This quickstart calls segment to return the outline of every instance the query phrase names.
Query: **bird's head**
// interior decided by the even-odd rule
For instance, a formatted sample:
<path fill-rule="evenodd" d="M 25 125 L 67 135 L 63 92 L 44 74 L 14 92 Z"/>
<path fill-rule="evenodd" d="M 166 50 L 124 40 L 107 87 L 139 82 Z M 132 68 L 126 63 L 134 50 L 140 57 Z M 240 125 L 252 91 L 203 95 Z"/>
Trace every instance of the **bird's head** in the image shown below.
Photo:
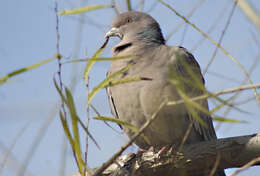
<path fill-rule="evenodd" d="M 105 37 L 108 38 L 114 36 L 115 36 L 119 37 L 122 41 L 135 42 L 143 42 L 151 44 L 157 43 L 158 44 L 164 44 L 165 42 L 158 23 L 157 24 L 156 20 L 149 15 L 144 13 L 135 11 L 130 11 L 132 12 L 126 12 L 119 15 L 113 20 L 112 27 L 106 34 Z"/>

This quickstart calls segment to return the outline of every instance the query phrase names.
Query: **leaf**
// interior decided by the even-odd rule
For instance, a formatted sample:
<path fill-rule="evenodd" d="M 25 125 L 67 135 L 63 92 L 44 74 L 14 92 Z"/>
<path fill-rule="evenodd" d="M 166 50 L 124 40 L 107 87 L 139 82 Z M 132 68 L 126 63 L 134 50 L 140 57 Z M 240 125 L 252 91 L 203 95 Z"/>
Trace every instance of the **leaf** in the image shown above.
<path fill-rule="evenodd" d="M 209 111 L 204 108 L 200 105 L 194 101 L 192 101 L 192 99 L 186 95 L 186 89 L 185 80 L 182 78 L 184 73 L 181 74 L 183 75 L 179 75 L 174 69 L 170 67 L 170 82 L 175 86 L 178 93 L 182 99 L 185 106 L 192 117 L 193 118 L 199 122 L 202 126 L 207 127 L 206 123 L 202 120 L 198 113 L 194 108 L 196 108 L 207 114 L 209 114 Z M 172 103 L 174 102 L 168 102 L 168 106 L 170 103 L 174 104 Z M 194 83 L 194 87 L 196 84 L 197 83 Z M 179 57 L 181 56 L 176 56 Z M 196 82 L 195 80 L 194 82 Z"/>
<path fill-rule="evenodd" d="M 109 87 L 114 86 L 118 84 L 122 84 L 132 82 L 144 80 L 145 79 L 143 79 L 139 77 L 135 77 L 131 78 L 127 78 L 115 79 L 109 81 L 103 80 L 106 82 L 101 82 L 98 86 L 93 89 L 89 95 L 88 103 L 90 103 L 90 102 L 96 94 L 100 89 Z"/>
<path fill-rule="evenodd" d="M 74 141 L 71 135 L 67 121 L 61 111 L 60 112 L 60 117 L 64 131 L 72 147 L 74 146 Z"/>
<path fill-rule="evenodd" d="M 109 85 L 109 82 L 115 77 L 121 74 L 129 69 L 130 65 L 127 65 L 127 66 L 114 73 L 109 76 L 95 87 L 96 88 L 93 88 L 88 97 L 87 105 L 88 103 L 89 105 L 91 101 L 96 94 L 100 89 L 104 88 Z"/>
<path fill-rule="evenodd" d="M 100 149 L 100 147 L 97 142 L 92 135 L 84 125 L 84 124 L 78 116 L 77 115 L 73 117 L 76 117 L 78 122 L 79 122 L 81 126 L 84 130 L 89 136 L 90 138 L 99 149 Z M 68 102 L 67 98 L 64 96 L 62 92 L 59 88 L 55 79 L 54 80 L 54 84 L 63 102 L 68 106 L 70 102 Z M 76 113 L 76 111 L 75 106 L 73 111 Z"/>
<path fill-rule="evenodd" d="M 4 83 L 8 79 L 19 74 L 23 73 L 36 68 L 47 63 L 52 61 L 56 59 L 57 58 L 49 58 L 51 59 L 47 59 L 35 64 L 31 65 L 27 67 L 22 68 L 14 71 L 0 78 L 0 85 Z"/>
<path fill-rule="evenodd" d="M 67 106 L 69 110 L 72 122 L 72 130 L 74 138 L 74 145 L 73 145 L 75 153 L 77 159 L 80 172 L 80 173 L 84 173 L 85 162 L 84 161 L 82 158 L 82 156 L 80 144 L 79 133 L 78 124 L 77 122 L 79 118 L 76 113 L 76 111 L 74 101 L 72 96 L 68 88 L 65 88 L 65 91 L 67 99 Z"/>
<path fill-rule="evenodd" d="M 231 119 L 223 117 L 213 117 L 211 118 L 215 121 L 223 122 L 238 123 L 248 123 L 245 121 L 241 120 Z"/>
<path fill-rule="evenodd" d="M 110 117 L 104 116 L 99 116 L 97 117 L 93 117 L 94 119 L 106 121 L 114 122 L 120 125 L 124 126 L 128 128 L 134 132 L 136 133 L 140 130 L 138 128 L 127 122 L 119 119 L 117 118 Z M 141 136 L 142 136 L 147 143 L 150 143 L 148 138 L 142 134 Z"/>
<path fill-rule="evenodd" d="M 72 123 L 72 128 L 74 139 L 73 138 L 71 134 L 68 126 L 67 121 L 61 111 L 60 113 L 60 117 L 65 133 L 69 140 L 72 148 L 75 155 L 78 167 L 81 174 L 82 175 L 84 175 L 84 171 L 86 171 L 89 175 L 90 173 L 90 171 L 86 168 L 86 164 L 83 159 L 82 157 L 80 145 L 79 130 L 78 125 L 78 121 L 82 127 L 85 131 L 90 137 L 97 146 L 100 149 L 99 145 L 97 143 L 86 127 L 85 127 L 83 123 L 78 116 L 76 112 L 76 110 L 73 98 L 71 93 L 68 88 L 65 87 L 65 91 L 66 95 L 65 97 L 64 95 L 58 86 L 56 81 L 54 78 L 54 84 L 63 102 L 65 103 L 69 110 Z"/>
<path fill-rule="evenodd" d="M 190 25 L 196 30 L 203 36 L 206 38 L 217 47 L 223 51 L 224 53 L 225 54 L 239 67 L 245 76 L 248 82 L 252 87 L 253 83 L 249 76 L 249 75 L 246 70 L 244 66 L 239 63 L 237 59 L 230 55 L 230 53 L 214 40 L 201 30 L 194 24 L 192 24 L 189 20 L 179 13 L 173 8 L 168 4 L 166 3 L 162 0 L 158 0 L 159 2 L 168 8 L 172 11 L 179 17 L 183 19 L 186 23 Z M 259 106 L 260 106 L 260 98 L 256 90 L 257 89 L 253 87 L 252 90 L 253 91 Z"/>
<path fill-rule="evenodd" d="M 105 42 L 100 48 L 101 49 L 98 49 L 91 59 L 88 61 L 87 65 L 84 72 L 84 80 L 87 80 L 88 76 L 89 73 L 95 62 L 94 60 L 90 60 L 93 59 L 95 59 L 102 53 L 108 42 L 109 38 L 107 38 Z"/>
<path fill-rule="evenodd" d="M 112 8 L 112 6 L 110 5 L 95 5 L 91 6 L 87 6 L 73 9 L 74 10 L 63 10 L 58 13 L 60 15 L 70 15 L 83 13 L 94 10 L 105 8 Z"/>
<path fill-rule="evenodd" d="M 69 140 L 72 148 L 75 153 L 75 155 L 80 173 L 84 173 L 85 164 L 82 158 L 81 153 L 78 128 L 77 124 L 77 120 L 79 118 L 77 117 L 73 99 L 71 94 L 67 88 L 65 88 L 66 96 L 66 98 L 58 86 L 56 81 L 54 78 L 54 84 L 57 90 L 60 95 L 62 100 L 67 106 L 69 110 L 71 119 L 72 121 L 72 128 L 74 139 L 73 138 L 69 130 L 69 128 L 66 120 L 62 113 L 60 113 L 60 116 L 65 133 Z"/>

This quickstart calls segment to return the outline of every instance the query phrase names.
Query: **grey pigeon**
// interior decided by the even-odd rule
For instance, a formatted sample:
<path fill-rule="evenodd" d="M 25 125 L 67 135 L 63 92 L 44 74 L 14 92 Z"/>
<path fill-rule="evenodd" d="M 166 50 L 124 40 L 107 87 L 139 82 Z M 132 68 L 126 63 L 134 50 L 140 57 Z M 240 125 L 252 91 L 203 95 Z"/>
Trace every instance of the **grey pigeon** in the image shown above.
<path fill-rule="evenodd" d="M 117 36 L 122 40 L 113 48 L 113 56 L 131 56 L 130 58 L 112 61 L 108 76 L 116 72 L 130 64 L 129 69 L 116 78 L 128 78 L 138 77 L 144 80 L 115 85 L 108 88 L 107 91 L 110 101 L 112 112 L 115 117 L 127 122 L 140 129 L 144 123 L 149 120 L 163 101 L 176 101 L 182 98 L 182 93 L 189 97 L 195 97 L 203 94 L 204 80 L 199 65 L 193 56 L 185 48 L 178 46 L 167 46 L 158 23 L 150 15 L 140 12 L 133 11 L 123 13 L 116 17 L 113 21 L 111 30 L 106 35 L 106 37 Z M 158 149 L 168 145 L 175 147 L 181 144 L 190 125 L 191 128 L 185 144 L 195 143 L 201 141 L 213 140 L 217 138 L 212 122 L 211 117 L 204 111 L 202 112 L 195 108 L 189 109 L 190 105 L 180 104 L 176 106 L 164 106 L 159 112 L 155 121 L 145 130 L 144 135 L 149 141 L 140 136 L 135 142 L 141 149 L 147 149 L 151 146 Z M 205 99 L 196 102 L 201 106 L 208 111 L 208 101 Z M 124 132 L 131 138 L 135 133 L 123 125 Z M 225 176 L 224 171 L 219 171 L 213 176 Z M 200 123 L 196 120 L 199 117 L 205 123 Z"/>

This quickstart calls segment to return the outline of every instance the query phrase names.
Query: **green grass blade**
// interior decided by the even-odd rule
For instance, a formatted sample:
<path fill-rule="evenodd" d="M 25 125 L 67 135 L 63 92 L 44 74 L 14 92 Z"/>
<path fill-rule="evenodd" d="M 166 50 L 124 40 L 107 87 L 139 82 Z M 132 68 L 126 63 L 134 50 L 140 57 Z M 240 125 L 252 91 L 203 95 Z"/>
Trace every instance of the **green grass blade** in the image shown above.
<path fill-rule="evenodd" d="M 89 105 L 91 101 L 96 94 L 99 90 L 108 86 L 111 80 L 117 76 L 123 73 L 129 69 L 130 65 L 127 65 L 127 66 L 114 73 L 109 76 L 104 80 L 100 83 L 94 88 L 93 89 L 90 93 L 88 97 L 87 105 L 88 103 Z"/>
<path fill-rule="evenodd" d="M 187 97 L 183 92 L 179 91 L 178 92 L 183 100 L 184 100 L 185 104 L 186 108 L 187 106 L 188 111 L 192 116 L 193 118 L 199 122 L 202 126 L 207 127 L 207 125 L 202 119 L 199 115 L 199 113 L 193 108 L 198 108 L 200 111 L 202 108 L 202 110 L 206 110 L 205 108 L 203 109 L 202 106 L 198 104 L 193 101 L 189 100 L 191 99 Z M 206 114 L 209 114 L 209 112 L 208 110 Z"/>
<path fill-rule="evenodd" d="M 97 142 L 94 138 L 93 136 L 84 125 L 84 124 L 78 116 L 77 115 L 73 117 L 76 117 L 81 126 L 84 130 L 89 136 L 90 138 L 99 149 L 100 149 L 100 147 Z M 68 101 L 59 88 L 56 81 L 54 79 L 54 84 L 63 102 L 64 102 L 68 107 L 69 103 Z M 76 112 L 76 110 L 74 107 L 74 112 Z"/>
<path fill-rule="evenodd" d="M 112 6 L 110 5 L 94 5 L 92 6 L 88 6 L 72 9 L 74 10 L 63 10 L 58 13 L 60 15 L 71 15 L 84 13 L 90 11 L 96 10 L 104 8 L 112 8 Z"/>
<path fill-rule="evenodd" d="M 57 58 L 49 58 L 51 59 L 47 59 L 35 64 L 31 65 L 27 67 L 22 68 L 14 71 L 0 78 L 0 85 L 7 81 L 7 79 L 8 79 L 19 74 L 23 73 L 36 68 L 43 65 L 56 59 Z"/>
<path fill-rule="evenodd" d="M 114 122 L 120 125 L 125 126 L 130 129 L 134 131 L 134 132 L 138 132 L 138 128 L 137 128 L 129 123 L 125 121 L 121 120 L 117 118 L 104 116 L 96 116 L 98 117 L 93 117 L 94 119 L 101 120 L 105 121 Z"/>
<path fill-rule="evenodd" d="M 70 92 L 66 87 L 65 90 L 65 91 L 67 99 L 68 104 L 67 104 L 70 114 L 72 122 L 72 130 L 74 138 L 74 147 L 75 154 L 77 159 L 80 172 L 80 173 L 84 173 L 85 164 L 83 159 L 82 156 L 80 143 L 79 134 L 79 130 L 77 120 L 78 122 L 79 117 L 77 115 L 73 98 Z"/>
<path fill-rule="evenodd" d="M 133 132 L 137 133 L 139 130 L 138 128 L 127 122 L 119 119 L 117 118 L 110 117 L 104 116 L 100 116 L 96 117 L 93 117 L 94 119 L 106 121 L 113 122 L 126 127 L 133 131 Z M 142 135 L 141 135 L 147 143 L 150 143 L 148 138 L 146 136 Z"/>
<path fill-rule="evenodd" d="M 85 126 L 81 119 L 79 118 L 77 119 L 79 123 L 83 129 L 88 135 L 90 138 L 94 143 L 97 147 L 97 148 L 101 150 L 101 148 L 97 142 L 89 131 Z"/>
<path fill-rule="evenodd" d="M 88 62 L 84 72 L 84 80 L 87 80 L 89 73 L 95 62 L 96 61 L 92 60 L 91 59 L 95 59 L 98 58 L 101 53 L 102 53 L 108 42 L 109 38 L 107 38 L 105 42 L 96 52 L 90 60 Z"/>
<path fill-rule="evenodd" d="M 130 0 L 126 0 L 127 6 L 128 11 L 132 11 L 131 2 Z"/>
<path fill-rule="evenodd" d="M 236 123 L 248 123 L 245 121 L 241 120 L 231 119 L 223 117 L 213 117 L 211 118 L 215 121 L 223 122 Z"/>
<path fill-rule="evenodd" d="M 54 85 L 61 98 L 62 101 L 66 104 L 68 104 L 66 97 L 64 96 L 60 88 L 59 88 L 57 83 L 55 79 L 53 79 L 54 83 Z"/>
<path fill-rule="evenodd" d="M 244 66 L 239 63 L 238 60 L 233 57 L 230 53 L 214 40 L 201 30 L 194 24 L 192 23 L 187 19 L 179 13 L 173 8 L 170 5 L 166 3 L 162 0 L 158 0 L 159 2 L 168 8 L 172 11 L 179 17 L 183 19 L 186 23 L 190 25 L 202 35 L 206 38 L 217 47 L 223 51 L 233 62 L 234 63 L 239 67 L 245 76 L 248 82 L 251 86 L 253 85 L 253 81 L 250 79 L 249 75 L 246 70 Z M 259 106 L 260 106 L 260 98 L 256 90 L 257 89 L 253 87 L 252 90 L 253 91 Z"/>
<path fill-rule="evenodd" d="M 62 125 L 65 133 L 68 139 L 71 146 L 73 147 L 74 145 L 74 141 L 70 132 L 69 127 L 67 121 L 61 111 L 59 112 L 61 123 L 62 121 Z"/>

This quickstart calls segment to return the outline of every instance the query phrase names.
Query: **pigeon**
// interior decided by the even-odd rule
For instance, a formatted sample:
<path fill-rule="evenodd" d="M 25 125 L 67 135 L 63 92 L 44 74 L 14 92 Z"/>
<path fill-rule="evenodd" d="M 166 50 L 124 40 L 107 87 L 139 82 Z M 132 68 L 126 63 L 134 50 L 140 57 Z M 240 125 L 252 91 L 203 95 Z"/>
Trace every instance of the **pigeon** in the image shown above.
<path fill-rule="evenodd" d="M 208 141 L 217 139 L 211 117 L 207 111 L 209 110 L 207 99 L 199 100 L 195 102 L 200 108 L 196 108 L 187 103 L 187 99 L 205 94 L 204 79 L 200 67 L 194 56 L 181 46 L 167 46 L 158 23 L 155 19 L 146 13 L 135 11 L 120 13 L 113 21 L 111 29 L 105 35 L 106 38 L 115 37 L 119 37 L 120 41 L 112 50 L 114 57 L 128 56 L 130 57 L 112 61 L 111 66 L 106 76 L 109 76 L 129 66 L 125 71 L 113 79 L 136 78 L 141 78 L 137 81 L 130 81 L 125 83 L 113 85 L 107 88 L 107 92 L 109 99 L 112 114 L 117 118 L 128 123 L 139 129 L 158 111 L 156 118 L 140 137 L 135 140 L 135 144 L 142 149 L 149 149 L 152 145 L 156 150 L 167 146 L 177 147 L 183 143 L 188 144 L 193 144 L 202 141 Z M 125 133 L 131 138 L 137 132 L 123 125 L 122 127 Z M 184 103 L 173 105 L 166 105 L 159 109 L 157 108 L 164 102 L 173 102 L 185 99 Z M 217 171 L 213 176 L 225 176 L 224 171 Z"/>

